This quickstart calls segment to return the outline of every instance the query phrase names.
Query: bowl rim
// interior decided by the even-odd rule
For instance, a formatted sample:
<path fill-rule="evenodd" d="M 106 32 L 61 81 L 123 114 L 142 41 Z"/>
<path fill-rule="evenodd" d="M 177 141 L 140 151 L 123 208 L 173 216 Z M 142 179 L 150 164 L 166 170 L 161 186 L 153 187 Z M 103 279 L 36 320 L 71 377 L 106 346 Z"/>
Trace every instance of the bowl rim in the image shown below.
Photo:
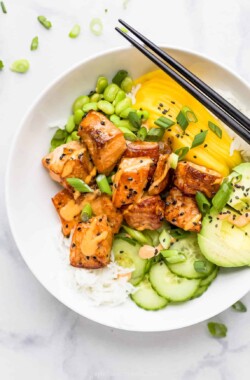
<path fill-rule="evenodd" d="M 22 118 L 13 138 L 8 157 L 5 176 L 4 197 L 7 214 L 7 218 L 14 241 L 25 263 L 33 275 L 46 290 L 59 301 L 68 308 L 80 315 L 99 324 L 121 330 L 137 332 L 155 332 L 175 330 L 191 326 L 204 321 L 224 311 L 225 310 L 238 300 L 238 299 L 233 300 L 228 306 L 218 307 L 212 311 L 207 313 L 206 318 L 202 317 L 194 318 L 192 322 L 188 322 L 174 328 L 168 329 L 167 328 L 161 329 L 153 328 L 145 330 L 145 328 L 140 329 L 127 326 L 117 326 L 111 323 L 102 322 L 98 317 L 95 318 L 86 316 L 79 312 L 76 307 L 70 305 L 64 301 L 62 296 L 55 294 L 53 290 L 49 290 L 40 277 L 33 270 L 28 262 L 24 258 L 22 252 L 21 247 L 11 215 L 11 209 L 8 191 L 9 184 L 11 177 L 11 164 L 13 160 L 17 142 L 20 134 L 30 114 L 44 96 L 57 84 L 68 75 L 79 68 L 83 65 L 88 63 L 93 60 L 112 53 L 118 53 L 121 51 L 135 49 L 132 45 L 128 46 L 121 46 L 103 50 L 79 61 L 62 72 L 43 89 L 36 97 L 32 103 L 27 109 Z M 164 49 L 171 50 L 182 53 L 182 52 L 202 59 L 210 63 L 215 64 L 219 67 L 233 76 L 250 91 L 250 84 L 233 70 L 223 63 L 219 61 L 209 58 L 206 54 L 200 53 L 192 49 L 188 49 L 164 44 L 165 43 L 160 43 L 157 45 Z M 249 289 L 242 294 L 242 297 L 246 295 L 250 289 L 250 283 L 249 285 Z"/>

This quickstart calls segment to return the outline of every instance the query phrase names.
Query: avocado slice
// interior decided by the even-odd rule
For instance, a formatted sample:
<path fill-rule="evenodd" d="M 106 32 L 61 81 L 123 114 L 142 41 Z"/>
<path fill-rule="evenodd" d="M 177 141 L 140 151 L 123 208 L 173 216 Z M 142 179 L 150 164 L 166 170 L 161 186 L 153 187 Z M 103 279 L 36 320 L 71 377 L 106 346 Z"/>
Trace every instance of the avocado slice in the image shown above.
<path fill-rule="evenodd" d="M 237 183 L 233 183 L 233 191 L 229 199 L 228 204 L 229 205 L 233 208 L 238 211 L 242 214 L 248 210 L 250 209 L 250 163 L 242 163 L 233 169 L 233 173 L 227 178 L 231 181 L 235 176 L 237 180 L 237 175 L 242 178 Z"/>
<path fill-rule="evenodd" d="M 218 218 L 218 214 L 213 212 L 212 214 L 206 215 L 202 222 L 202 228 L 198 236 L 198 242 L 201 252 L 208 260 L 217 265 L 223 267 L 238 267 L 250 265 L 250 222 L 245 226 L 240 228 L 233 225 L 225 220 L 221 220 Z M 223 208 L 222 213 L 229 212 L 238 216 L 240 215 L 227 208 Z"/>

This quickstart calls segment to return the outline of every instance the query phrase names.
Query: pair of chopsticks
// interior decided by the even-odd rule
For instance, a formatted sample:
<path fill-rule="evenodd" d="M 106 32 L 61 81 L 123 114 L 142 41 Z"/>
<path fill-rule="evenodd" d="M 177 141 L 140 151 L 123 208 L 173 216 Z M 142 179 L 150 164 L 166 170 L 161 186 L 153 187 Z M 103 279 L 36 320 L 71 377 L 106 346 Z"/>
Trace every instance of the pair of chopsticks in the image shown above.
<path fill-rule="evenodd" d="M 250 119 L 242 113 L 210 87 L 172 57 L 158 47 L 152 42 L 121 19 L 118 19 L 119 22 L 142 42 L 151 49 L 151 51 L 147 50 L 144 46 L 135 40 L 129 35 L 117 27 L 115 29 L 135 47 L 179 84 L 222 121 L 247 142 L 250 144 Z"/>

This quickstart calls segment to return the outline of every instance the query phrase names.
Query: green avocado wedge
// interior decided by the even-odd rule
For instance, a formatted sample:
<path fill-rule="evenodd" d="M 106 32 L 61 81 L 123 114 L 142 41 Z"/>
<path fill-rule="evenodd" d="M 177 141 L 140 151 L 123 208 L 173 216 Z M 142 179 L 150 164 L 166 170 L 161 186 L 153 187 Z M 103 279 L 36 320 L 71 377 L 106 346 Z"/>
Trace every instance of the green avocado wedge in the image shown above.
<path fill-rule="evenodd" d="M 240 228 L 230 223 L 226 220 L 219 219 L 219 214 L 213 212 L 208 215 L 206 215 L 202 222 L 202 228 L 198 236 L 198 242 L 201 252 L 208 260 L 217 265 L 223 267 L 233 267 L 250 266 L 250 222 L 245 226 Z M 221 214 L 228 212 L 237 216 L 240 216 L 237 213 L 224 207 Z"/>

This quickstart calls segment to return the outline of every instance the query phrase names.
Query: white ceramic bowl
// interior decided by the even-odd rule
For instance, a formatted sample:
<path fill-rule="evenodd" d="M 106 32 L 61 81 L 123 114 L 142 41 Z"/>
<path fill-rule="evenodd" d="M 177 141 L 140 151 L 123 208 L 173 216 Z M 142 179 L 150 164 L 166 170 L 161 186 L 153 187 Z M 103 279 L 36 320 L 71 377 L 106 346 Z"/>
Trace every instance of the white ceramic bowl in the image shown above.
<path fill-rule="evenodd" d="M 64 304 L 81 315 L 105 325 L 128 330 L 141 331 L 159 331 L 170 330 L 188 326 L 207 319 L 223 311 L 247 293 L 250 288 L 250 268 L 223 271 L 219 275 L 207 292 L 200 298 L 155 312 L 148 312 L 139 308 L 129 300 L 126 304 L 116 307 L 100 307 L 90 306 L 84 295 L 79 293 L 68 286 L 65 275 L 67 271 L 67 265 L 62 259 L 58 250 L 57 234 L 59 222 L 50 200 L 53 195 L 58 191 L 58 185 L 51 180 L 41 164 L 41 159 L 47 151 L 50 139 L 53 131 L 47 127 L 58 120 L 65 121 L 70 111 L 72 100 L 82 93 L 87 93 L 94 88 L 95 82 L 98 75 L 103 74 L 111 78 L 118 69 L 125 68 L 135 78 L 153 69 L 151 62 L 133 48 L 123 48 L 110 51 L 95 56 L 75 66 L 62 75 L 49 86 L 34 103 L 26 115 L 19 129 L 11 151 L 6 180 L 6 197 L 9 220 L 14 238 L 23 257 L 32 272 L 48 291 Z M 213 87 L 231 91 L 244 106 L 248 105 L 250 94 L 249 87 L 236 75 L 220 65 L 198 54 L 172 48 L 167 51 Z"/>

